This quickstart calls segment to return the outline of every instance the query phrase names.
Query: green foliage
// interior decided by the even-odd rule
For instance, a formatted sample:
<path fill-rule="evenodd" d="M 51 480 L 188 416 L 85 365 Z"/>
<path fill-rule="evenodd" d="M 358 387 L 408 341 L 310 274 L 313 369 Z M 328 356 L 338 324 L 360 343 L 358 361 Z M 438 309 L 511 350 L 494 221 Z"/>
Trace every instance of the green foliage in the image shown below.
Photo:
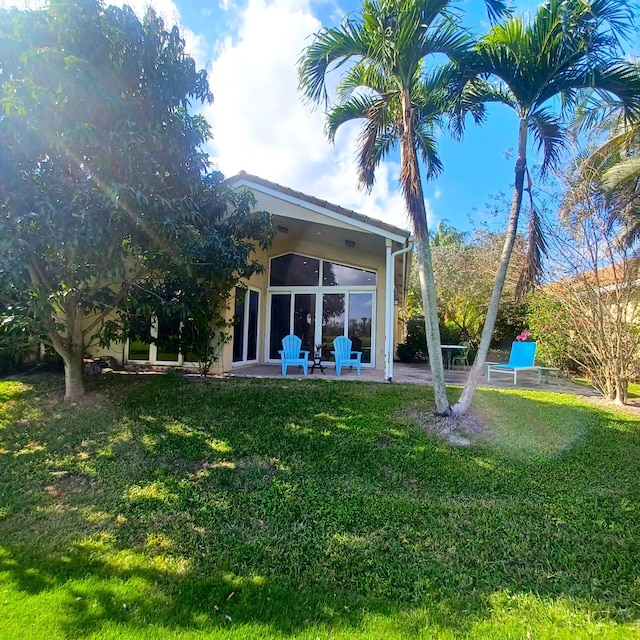
<path fill-rule="evenodd" d="M 223 183 L 221 174 L 210 174 L 203 179 L 203 185 L 196 197 L 202 215 L 196 232 L 181 250 L 184 259 L 175 263 L 169 255 L 161 271 L 156 270 L 130 290 L 116 320 L 108 320 L 101 336 L 104 346 L 116 340 L 124 341 L 128 338 L 148 343 L 156 343 L 159 348 L 172 353 L 193 354 L 199 363 L 200 373 L 206 377 L 212 364 L 217 361 L 222 347 L 229 341 L 231 324 L 226 320 L 226 312 L 231 295 L 240 281 L 264 270 L 264 266 L 251 257 L 257 245 L 265 249 L 272 239 L 271 216 L 265 212 L 254 212 L 255 198 L 249 190 L 232 190 Z M 151 317 L 156 318 L 160 326 L 176 327 L 175 331 L 156 337 L 152 335 Z"/>
<path fill-rule="evenodd" d="M 463 340 L 468 342 L 475 347 L 479 344 L 504 235 L 479 229 L 470 234 L 459 232 L 454 228 L 441 223 L 432 238 L 432 254 L 438 303 L 440 335 L 442 343 L 456 344 Z M 492 345 L 510 347 L 512 341 L 525 327 L 525 305 L 513 302 L 516 285 L 524 259 L 525 239 L 519 236 L 516 243 L 494 329 Z M 406 304 L 403 310 L 408 336 L 416 332 L 408 326 L 412 318 L 422 315 L 418 270 L 415 257 Z M 495 202 L 488 205 L 504 214 L 505 201 L 498 195 Z"/>
<path fill-rule="evenodd" d="M 93 0 L 57 0 L 41 11 L 0 10 L 0 98 L 3 110 L 0 127 L 0 301 L 29 323 L 32 334 L 41 335 L 64 358 L 66 367 L 79 385 L 82 355 L 89 345 L 114 333 L 112 326 L 103 332 L 105 321 L 133 295 L 132 290 L 152 274 L 162 281 L 189 273 L 194 262 L 200 263 L 217 248 L 223 261 L 238 263 L 242 256 L 232 223 L 220 220 L 226 202 L 246 219 L 246 208 L 229 198 L 216 173 L 204 179 L 211 165 L 202 146 L 211 136 L 206 120 L 189 112 L 190 103 L 212 101 L 205 71 L 197 71 L 176 26 L 169 30 L 151 9 L 141 22 L 129 7 L 104 6 Z M 81 396 L 80 385 L 72 391 Z"/>
<path fill-rule="evenodd" d="M 431 390 L 425 386 L 295 380 L 224 380 L 189 382 L 174 376 L 102 376 L 89 379 L 90 400 L 73 408 L 61 402 L 59 380 L 0 382 L 0 588 L 2 595 L 1 637 L 37 640 L 84 638 L 159 640 L 218 638 L 313 639 L 488 638 L 634 638 L 640 609 L 637 558 L 640 432 L 637 418 L 556 393 L 480 390 L 476 400 L 491 432 L 468 447 L 452 447 L 431 434 Z"/>
<path fill-rule="evenodd" d="M 528 303 L 527 324 L 538 344 L 536 352 L 537 361 L 541 364 L 560 368 L 565 371 L 577 371 L 575 360 L 571 354 L 576 355 L 575 350 L 578 346 L 572 343 L 571 336 L 573 329 L 573 322 L 571 318 L 571 310 L 556 297 L 548 295 L 544 289 L 530 296 Z"/>
<path fill-rule="evenodd" d="M 527 303 L 521 303 L 505 300 L 500 305 L 494 328 L 492 343 L 492 347 L 504 349 L 510 351 L 512 343 L 519 334 L 529 326 L 529 308 Z M 537 350 L 537 356 L 540 354 Z"/>
<path fill-rule="evenodd" d="M 25 360 L 33 356 L 35 349 L 35 345 L 28 334 L 18 326 L 11 322 L 0 322 L 0 376 L 17 371 Z"/>
<path fill-rule="evenodd" d="M 420 315 L 415 315 L 406 322 L 406 339 L 404 343 L 398 345 L 397 350 L 398 359 L 402 362 L 412 362 L 424 360 L 428 360 L 428 350 L 426 338 L 425 323 L 424 317 Z"/>

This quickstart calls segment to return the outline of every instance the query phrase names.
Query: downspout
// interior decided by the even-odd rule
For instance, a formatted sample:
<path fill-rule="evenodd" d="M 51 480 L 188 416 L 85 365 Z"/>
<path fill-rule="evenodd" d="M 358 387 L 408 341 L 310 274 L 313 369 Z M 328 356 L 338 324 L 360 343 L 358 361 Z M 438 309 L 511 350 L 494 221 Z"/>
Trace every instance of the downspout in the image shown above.
<path fill-rule="evenodd" d="M 407 241 L 407 246 L 392 253 L 390 241 L 387 248 L 386 289 L 386 306 L 385 323 L 386 327 L 385 336 L 385 366 L 384 379 L 388 382 L 392 382 L 393 372 L 394 309 L 394 300 L 395 258 L 399 255 L 405 254 L 412 250 L 414 245 L 413 239 L 410 235 Z"/>

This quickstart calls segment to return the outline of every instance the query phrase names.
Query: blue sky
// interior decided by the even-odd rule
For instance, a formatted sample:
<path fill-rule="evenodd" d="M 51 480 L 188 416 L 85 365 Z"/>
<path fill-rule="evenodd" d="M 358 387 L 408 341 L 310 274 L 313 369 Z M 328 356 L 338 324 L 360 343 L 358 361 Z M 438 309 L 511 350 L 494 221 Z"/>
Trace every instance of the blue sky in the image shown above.
<path fill-rule="evenodd" d="M 339 131 L 335 145 L 328 144 L 323 131 L 323 113 L 312 110 L 301 101 L 298 91 L 295 63 L 311 36 L 323 26 L 335 26 L 346 13 L 356 11 L 361 4 L 353 0 L 245 0 L 129 0 L 129 4 L 141 15 L 149 3 L 169 23 L 177 23 L 181 28 L 189 49 L 200 68 L 206 67 L 215 99 L 203 112 L 213 128 L 214 138 L 207 149 L 219 169 L 228 177 L 242 170 L 399 226 L 409 228 L 397 182 L 399 167 L 397 159 L 384 163 L 378 171 L 376 185 L 370 194 L 357 190 L 355 155 L 356 127 L 346 127 Z M 516 142 L 517 126 L 515 116 L 503 107 L 495 107 L 485 125 L 480 128 L 470 124 L 462 142 L 454 142 L 444 133 L 440 139 L 440 151 L 445 171 L 437 180 L 425 184 L 425 195 L 430 225 L 443 221 L 460 229 L 468 228 L 470 215 L 477 224 L 484 221 L 484 203 L 499 191 L 511 196 L 514 157 L 511 153 Z M 478 33 L 487 28 L 488 24 L 481 0 L 462 0 L 457 4 L 465 13 L 465 23 Z M 0 0 L 2 5 L 32 3 L 40 0 Z M 528 0 L 520 6 L 533 11 L 538 3 Z"/>

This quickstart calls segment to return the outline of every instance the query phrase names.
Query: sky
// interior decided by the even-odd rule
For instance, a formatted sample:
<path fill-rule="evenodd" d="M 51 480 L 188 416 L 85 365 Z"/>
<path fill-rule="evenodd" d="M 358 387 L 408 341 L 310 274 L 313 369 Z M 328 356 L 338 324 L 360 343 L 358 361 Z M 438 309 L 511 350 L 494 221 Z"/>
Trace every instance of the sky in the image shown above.
<path fill-rule="evenodd" d="M 152 5 L 168 24 L 178 24 L 198 68 L 206 68 L 214 98 L 213 104 L 200 110 L 212 126 L 213 138 L 207 148 L 215 167 L 229 177 L 243 171 L 407 229 L 410 228 L 398 184 L 399 158 L 393 158 L 381 164 L 377 171 L 375 185 L 369 194 L 358 189 L 355 157 L 357 126 L 349 124 L 340 128 L 333 145 L 324 136 L 324 113 L 304 103 L 297 88 L 296 61 L 315 33 L 323 27 L 337 26 L 346 13 L 356 12 L 361 3 L 356 0 L 145 0 L 128 0 L 128 4 L 141 16 L 147 5 Z M 485 223 L 496 224 L 485 212 L 484 204 L 499 192 L 511 196 L 515 158 L 513 152 L 517 139 L 517 121 L 514 114 L 504 107 L 494 107 L 482 128 L 469 123 L 463 142 L 455 142 L 444 132 L 439 138 L 439 149 L 445 173 L 423 186 L 430 228 L 442 221 L 459 229 L 465 229 Z M 480 0 L 460 0 L 458 6 L 465 11 L 465 23 L 477 33 L 486 30 L 489 25 Z M 1 5 L 35 2 L 40 0 L 0 0 Z M 535 8 L 536 2 L 526 0 L 528 7 Z"/>

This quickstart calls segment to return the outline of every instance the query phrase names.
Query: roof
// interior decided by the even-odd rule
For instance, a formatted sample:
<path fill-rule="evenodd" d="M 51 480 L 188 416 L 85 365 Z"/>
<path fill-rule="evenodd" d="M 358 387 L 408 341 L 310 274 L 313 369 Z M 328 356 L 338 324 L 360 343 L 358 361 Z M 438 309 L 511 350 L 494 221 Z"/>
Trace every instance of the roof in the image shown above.
<path fill-rule="evenodd" d="M 241 182 L 245 181 L 254 185 L 278 192 L 286 196 L 309 203 L 309 204 L 338 214 L 359 222 L 378 228 L 384 232 L 407 238 L 411 235 L 409 231 L 389 224 L 377 219 L 369 217 L 357 212 L 309 195 L 247 173 L 241 170 L 237 175 L 227 179 L 227 182 Z"/>
<path fill-rule="evenodd" d="M 608 290 L 612 290 L 618 287 L 635 286 L 640 284 L 640 257 L 632 257 L 624 261 L 597 268 L 596 270 L 589 270 L 551 282 L 547 286 L 551 286 L 555 284 L 582 284 L 587 283 L 597 289 Z"/>

